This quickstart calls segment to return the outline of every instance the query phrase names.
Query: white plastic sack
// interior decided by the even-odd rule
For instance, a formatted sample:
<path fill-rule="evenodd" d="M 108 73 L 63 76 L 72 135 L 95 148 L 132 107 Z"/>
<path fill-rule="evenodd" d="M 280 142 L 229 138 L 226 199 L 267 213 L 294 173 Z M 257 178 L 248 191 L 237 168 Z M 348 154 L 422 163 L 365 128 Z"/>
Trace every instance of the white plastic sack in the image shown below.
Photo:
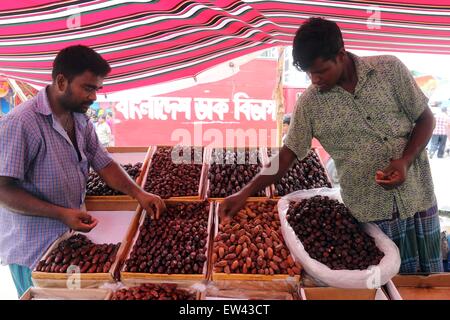
<path fill-rule="evenodd" d="M 286 216 L 290 202 L 296 202 L 316 196 L 326 196 L 332 199 L 342 202 L 339 189 L 321 188 L 317 189 L 305 190 L 296 191 L 281 198 L 278 203 L 278 210 L 281 223 L 281 229 L 284 239 L 289 250 L 295 261 L 300 262 L 307 273 L 311 276 L 321 281 L 330 286 L 340 288 L 378 288 L 387 283 L 391 278 L 397 274 L 400 268 L 401 260 L 398 248 L 393 241 L 388 238 L 377 225 L 370 223 L 361 224 L 362 230 L 375 239 L 376 245 L 385 255 L 377 266 L 371 266 L 365 270 L 333 270 L 324 264 L 316 260 L 311 258 L 287 221 Z"/>

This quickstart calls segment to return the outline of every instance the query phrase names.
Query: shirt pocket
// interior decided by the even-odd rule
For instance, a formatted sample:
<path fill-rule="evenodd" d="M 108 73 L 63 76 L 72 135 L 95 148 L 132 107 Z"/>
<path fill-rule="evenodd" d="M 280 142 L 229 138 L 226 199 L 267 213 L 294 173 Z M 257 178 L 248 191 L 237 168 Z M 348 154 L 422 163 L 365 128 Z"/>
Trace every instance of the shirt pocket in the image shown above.
<path fill-rule="evenodd" d="M 403 111 L 397 99 L 394 91 L 395 89 L 386 84 L 382 85 L 380 83 L 380 90 L 376 90 L 377 94 L 373 94 L 372 101 L 375 112 L 373 116 L 376 119 L 375 124 L 379 130 L 380 130 L 385 134 L 392 137 L 407 137 L 412 129 L 412 125 L 407 116 Z"/>

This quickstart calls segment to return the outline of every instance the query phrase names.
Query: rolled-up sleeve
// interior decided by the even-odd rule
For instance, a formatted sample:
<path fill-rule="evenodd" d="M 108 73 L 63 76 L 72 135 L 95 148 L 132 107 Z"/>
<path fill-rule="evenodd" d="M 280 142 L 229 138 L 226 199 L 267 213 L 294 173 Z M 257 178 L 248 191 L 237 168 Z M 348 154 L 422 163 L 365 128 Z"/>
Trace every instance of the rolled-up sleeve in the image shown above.
<path fill-rule="evenodd" d="M 113 161 L 111 157 L 105 148 L 100 142 L 96 134 L 95 129 L 92 123 L 89 120 L 87 125 L 86 144 L 86 156 L 88 160 L 89 164 L 94 170 L 98 172 L 100 170 L 104 168 Z"/>
<path fill-rule="evenodd" d="M 311 122 L 306 113 L 305 107 L 308 102 L 308 98 L 305 96 L 300 96 L 299 100 L 297 101 L 293 117 L 292 117 L 288 132 L 285 141 L 285 146 L 295 153 L 298 159 L 301 160 L 306 157 L 311 147 L 311 143 L 313 135 Z"/>
<path fill-rule="evenodd" d="M 405 113 L 410 121 L 414 123 L 420 116 L 424 112 L 428 105 L 428 99 L 419 87 L 411 73 L 405 65 L 396 57 L 392 57 L 394 62 L 395 66 L 394 70 L 397 70 L 396 74 L 398 78 L 396 91 L 402 109 Z"/>
<path fill-rule="evenodd" d="M 38 143 L 31 133 L 27 131 L 31 127 L 25 125 L 23 121 L 19 118 L 8 117 L 0 120 L 0 176 L 15 178 L 20 180 L 24 180 L 26 173 L 26 167 L 27 169 L 37 153 Z"/>

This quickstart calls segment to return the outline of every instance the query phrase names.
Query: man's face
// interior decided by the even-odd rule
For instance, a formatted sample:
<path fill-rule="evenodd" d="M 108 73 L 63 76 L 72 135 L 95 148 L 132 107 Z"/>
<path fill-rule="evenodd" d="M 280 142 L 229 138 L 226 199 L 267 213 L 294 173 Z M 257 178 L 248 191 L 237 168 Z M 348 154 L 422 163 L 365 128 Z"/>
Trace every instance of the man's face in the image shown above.
<path fill-rule="evenodd" d="M 85 113 L 88 111 L 91 104 L 96 101 L 96 94 L 98 90 L 102 88 L 104 78 L 96 75 L 89 71 L 85 71 L 85 72 L 73 78 L 70 82 L 63 77 L 59 84 L 61 95 L 60 93 L 59 102 L 63 108 L 69 111 L 80 113 Z"/>
<path fill-rule="evenodd" d="M 319 57 L 320 58 L 315 59 L 311 67 L 306 71 L 311 80 L 312 84 L 318 88 L 321 92 L 325 92 L 331 90 L 338 82 L 342 74 L 344 65 L 343 60 L 339 53 L 335 59 L 325 60 Z"/>

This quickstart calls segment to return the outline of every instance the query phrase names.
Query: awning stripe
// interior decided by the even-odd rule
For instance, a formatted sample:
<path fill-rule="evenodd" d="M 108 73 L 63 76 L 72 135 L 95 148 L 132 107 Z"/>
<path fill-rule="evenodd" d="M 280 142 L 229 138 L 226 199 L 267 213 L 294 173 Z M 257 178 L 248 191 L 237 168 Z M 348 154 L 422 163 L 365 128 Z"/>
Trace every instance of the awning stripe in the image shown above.
<path fill-rule="evenodd" d="M 165 0 L 153 1 L 149 0 L 129 1 L 118 0 L 68 1 L 39 0 L 30 2 L 19 1 L 0 4 L 0 72 L 6 75 L 41 85 L 50 81 L 51 65 L 55 55 L 60 49 L 73 44 L 86 44 L 100 52 L 112 65 L 113 71 L 105 82 L 105 88 L 107 92 L 120 90 L 193 76 L 217 64 L 238 56 L 274 46 L 291 44 L 296 31 L 301 23 L 310 16 L 322 16 L 336 21 L 342 29 L 347 48 L 422 53 L 450 54 L 450 3 L 446 1 L 415 0 L 357 1 L 327 1 L 280 0 L 274 1 L 250 0 L 203 0 L 195 1 Z"/>

